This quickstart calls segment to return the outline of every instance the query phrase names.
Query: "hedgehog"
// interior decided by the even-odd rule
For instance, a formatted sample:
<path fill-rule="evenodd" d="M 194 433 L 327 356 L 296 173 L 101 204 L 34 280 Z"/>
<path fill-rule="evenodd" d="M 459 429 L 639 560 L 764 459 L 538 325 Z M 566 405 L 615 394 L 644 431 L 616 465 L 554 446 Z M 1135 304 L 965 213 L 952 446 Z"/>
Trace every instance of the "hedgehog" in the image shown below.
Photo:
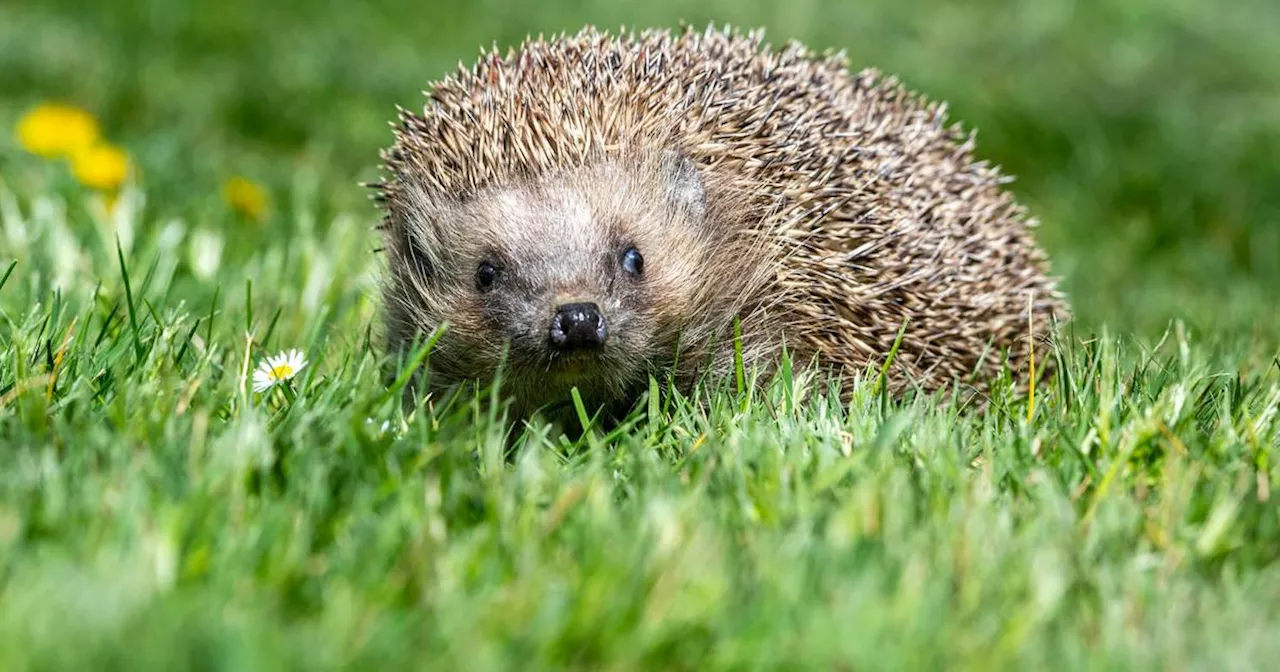
<path fill-rule="evenodd" d="M 1032 234 L 1039 222 L 1009 193 L 1001 169 L 976 157 L 974 134 L 947 120 L 947 109 L 872 68 L 852 72 L 844 51 L 815 52 L 796 40 L 770 47 L 762 32 L 722 28 L 604 32 L 588 26 L 575 34 L 530 38 L 503 53 L 495 45 L 474 64 L 429 85 L 421 114 L 399 109 L 392 145 L 382 151 L 382 179 L 374 185 L 387 268 L 382 282 L 386 342 L 394 352 L 437 334 L 424 371 L 429 390 L 499 383 L 516 417 L 564 409 L 575 388 L 582 403 L 611 412 L 626 412 L 655 381 L 687 390 L 704 376 L 749 370 L 768 381 L 784 357 L 831 373 L 846 391 L 881 365 L 890 392 L 934 392 L 955 386 L 979 393 L 1006 370 L 1022 375 L 1034 350 L 1042 357 L 1055 326 L 1069 319 L 1069 306 Z"/>

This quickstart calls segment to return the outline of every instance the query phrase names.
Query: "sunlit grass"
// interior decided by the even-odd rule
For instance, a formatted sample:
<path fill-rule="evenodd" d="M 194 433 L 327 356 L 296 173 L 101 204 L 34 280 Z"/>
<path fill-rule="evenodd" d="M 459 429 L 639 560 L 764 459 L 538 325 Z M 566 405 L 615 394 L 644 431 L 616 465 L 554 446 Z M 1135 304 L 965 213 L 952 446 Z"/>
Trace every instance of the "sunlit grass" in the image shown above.
<path fill-rule="evenodd" d="M 570 440 L 534 425 L 504 439 L 504 424 L 477 399 L 403 408 L 377 351 L 369 280 L 377 265 L 363 227 L 341 218 L 313 228 L 283 221 L 282 242 L 220 266 L 215 285 L 181 300 L 190 232 L 180 220 L 107 256 L 82 194 L 45 192 L 27 199 L 4 191 L 4 231 L 22 231 L 28 246 L 3 283 L 0 319 L 0 557 L 4 557 L 0 654 L 17 665 L 116 661 L 170 668 L 212 656 L 229 668 L 424 660 L 458 668 L 563 664 L 645 666 L 743 665 L 972 666 L 1243 664 L 1274 656 L 1280 615 L 1280 525 L 1269 489 L 1279 475 L 1271 454 L 1280 440 L 1280 366 L 1232 371 L 1217 363 L 1236 355 L 1175 327 L 1157 344 L 1109 335 L 1069 340 L 1056 355 L 1062 374 L 1030 401 L 1026 390 L 999 384 L 991 409 L 981 416 L 944 399 L 886 400 L 871 377 L 843 408 L 820 380 L 780 381 L 748 396 L 734 379 L 699 389 L 692 400 L 666 396 L 656 386 L 622 430 Z M 253 394 L 251 373 L 263 358 L 294 346 L 314 357 L 282 394 Z M 77 266 L 58 286 L 53 271 L 67 262 Z M 136 211 L 133 230 L 157 230 Z"/>

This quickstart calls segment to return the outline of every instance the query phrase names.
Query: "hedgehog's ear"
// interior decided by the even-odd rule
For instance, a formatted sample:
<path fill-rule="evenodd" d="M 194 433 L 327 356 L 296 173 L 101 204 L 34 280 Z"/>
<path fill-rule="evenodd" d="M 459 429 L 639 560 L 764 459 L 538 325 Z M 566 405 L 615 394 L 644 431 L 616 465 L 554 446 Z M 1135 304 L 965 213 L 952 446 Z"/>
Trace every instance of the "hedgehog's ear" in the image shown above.
<path fill-rule="evenodd" d="M 669 195 L 676 207 L 684 210 L 692 219 L 701 220 L 706 210 L 706 195 L 702 177 L 697 167 L 687 155 L 678 150 L 669 149 L 663 151 L 660 160 L 662 174 L 666 181 Z"/>
<path fill-rule="evenodd" d="M 442 238 L 442 230 L 438 224 L 444 215 L 441 206 L 419 189 L 409 188 L 403 191 L 400 198 L 389 204 L 385 230 L 388 243 L 393 247 L 406 265 L 402 270 L 412 271 L 421 281 L 432 282 L 442 264 L 440 256 L 442 250 L 448 249 L 448 245 Z"/>

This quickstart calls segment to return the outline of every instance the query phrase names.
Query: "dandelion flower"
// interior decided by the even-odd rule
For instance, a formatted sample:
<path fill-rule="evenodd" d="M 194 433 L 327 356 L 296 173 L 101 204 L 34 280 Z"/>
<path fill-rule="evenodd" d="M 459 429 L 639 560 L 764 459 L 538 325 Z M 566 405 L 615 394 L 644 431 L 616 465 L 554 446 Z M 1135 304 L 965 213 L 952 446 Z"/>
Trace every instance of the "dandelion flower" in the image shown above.
<path fill-rule="evenodd" d="M 235 211 L 254 220 L 261 220 L 268 208 L 268 197 L 264 188 L 258 184 L 244 177 L 237 176 L 229 179 L 222 186 L 222 196 L 225 202 Z"/>
<path fill-rule="evenodd" d="M 99 144 L 73 153 L 71 159 L 73 173 L 77 180 L 86 186 L 105 191 L 114 190 L 122 186 L 128 175 L 129 167 L 129 157 L 120 149 L 108 144 Z"/>
<path fill-rule="evenodd" d="M 292 349 L 287 352 L 268 358 L 260 364 L 253 374 L 254 392 L 262 392 L 274 386 L 292 378 L 308 364 L 302 352 L 296 349 Z"/>
<path fill-rule="evenodd" d="M 48 158 L 69 155 L 92 146 L 99 140 L 99 126 L 94 117 L 82 109 L 62 104 L 44 103 L 32 109 L 19 120 L 15 130 L 16 140 L 26 151 Z"/>

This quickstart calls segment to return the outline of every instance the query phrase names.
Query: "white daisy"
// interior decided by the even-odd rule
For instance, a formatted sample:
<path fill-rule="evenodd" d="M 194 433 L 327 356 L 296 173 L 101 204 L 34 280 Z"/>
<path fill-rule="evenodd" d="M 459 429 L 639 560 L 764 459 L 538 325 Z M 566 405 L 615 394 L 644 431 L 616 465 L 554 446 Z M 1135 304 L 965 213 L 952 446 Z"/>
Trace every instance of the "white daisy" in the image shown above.
<path fill-rule="evenodd" d="M 308 364 L 302 352 L 296 349 L 292 349 L 287 352 L 271 357 L 260 363 L 253 376 L 254 392 L 262 392 L 276 385 L 292 378 Z"/>

